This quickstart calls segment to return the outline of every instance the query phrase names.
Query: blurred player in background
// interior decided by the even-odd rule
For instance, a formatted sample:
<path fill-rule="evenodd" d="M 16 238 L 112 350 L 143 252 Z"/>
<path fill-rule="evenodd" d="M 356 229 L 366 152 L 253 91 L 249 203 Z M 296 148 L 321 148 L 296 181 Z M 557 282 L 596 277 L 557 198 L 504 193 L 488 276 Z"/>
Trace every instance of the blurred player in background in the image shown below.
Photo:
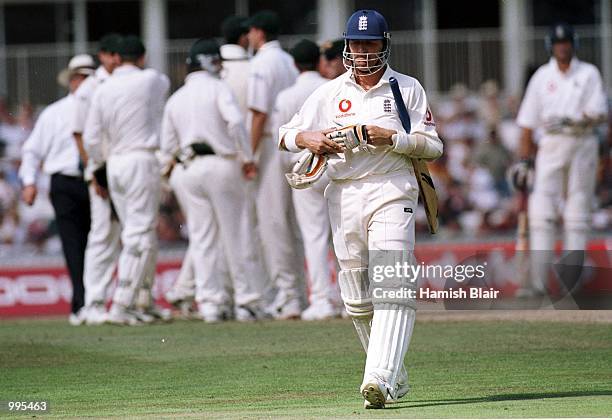
<path fill-rule="evenodd" d="M 554 246 L 559 204 L 565 198 L 563 216 L 565 236 L 563 250 L 585 250 L 590 227 L 591 209 L 594 197 L 598 156 L 598 143 L 594 131 L 595 127 L 605 121 L 607 114 L 607 104 L 600 74 L 596 67 L 575 57 L 577 38 L 572 27 L 565 24 L 556 24 L 547 37 L 547 46 L 552 56 L 549 62 L 539 68 L 529 82 L 516 122 L 522 129 L 519 153 L 522 162 L 514 166 L 512 179 L 517 188 L 526 188 L 527 180 L 535 159 L 535 176 L 528 209 L 530 236 L 532 287 L 539 293 L 545 293 L 548 268 Z M 536 132 L 541 135 L 537 145 L 534 141 Z M 582 261 L 575 261 L 578 266 Z"/>
<path fill-rule="evenodd" d="M 410 299 L 383 300 L 373 305 L 368 268 L 380 257 L 400 258 L 408 264 L 412 264 L 415 238 L 415 213 L 419 191 L 413 168 L 408 157 L 434 159 L 442 155 L 442 143 L 438 137 L 424 90 L 416 79 L 391 70 L 387 64 L 390 48 L 390 37 L 385 17 L 373 10 L 360 10 L 349 17 L 345 34 L 344 62 L 349 72 L 321 86 L 307 100 L 291 121 L 280 129 L 280 148 L 294 152 L 307 149 L 316 154 L 329 154 L 328 173 L 331 182 L 324 192 L 328 202 L 335 252 L 340 265 L 339 284 L 347 313 L 351 316 L 367 357 L 361 390 L 365 408 L 384 408 L 387 399 L 400 398 L 408 392 L 407 376 L 403 364 L 415 321 L 415 301 Z M 391 101 L 393 97 L 389 83 L 392 76 L 398 80 L 412 121 L 412 133 L 406 133 Z M 364 129 L 367 133 L 357 147 L 345 148 L 349 137 L 327 136 L 335 132 L 328 127 L 367 123 Z M 350 126 L 344 130 L 355 133 Z"/>
<path fill-rule="evenodd" d="M 249 43 L 247 35 L 249 30 L 246 24 L 247 18 L 236 16 L 230 16 L 223 21 L 221 29 L 225 44 L 220 47 L 221 57 L 223 61 L 223 68 L 221 76 L 229 85 L 238 101 L 240 109 L 246 117 L 247 112 L 247 87 L 249 72 L 249 58 L 247 50 Z"/>
<path fill-rule="evenodd" d="M 319 71 L 323 77 L 330 79 L 334 79 L 346 72 L 346 68 L 344 67 L 342 54 L 344 49 L 344 39 L 338 39 L 333 41 L 328 41 L 321 46 L 321 53 Z"/>
<path fill-rule="evenodd" d="M 162 129 L 162 153 L 168 156 L 179 156 L 184 170 L 179 180 L 185 187 L 185 208 L 190 238 L 190 250 L 195 272 L 196 286 L 196 299 L 201 317 L 207 322 L 217 322 L 229 319 L 231 299 L 226 290 L 224 281 L 226 270 L 229 269 L 233 287 L 236 319 L 240 321 L 258 320 L 265 317 L 261 304 L 261 291 L 254 275 L 257 271 L 257 262 L 256 244 L 251 240 L 254 234 L 255 227 L 244 214 L 252 208 L 248 203 L 245 183 L 250 182 L 257 174 L 243 116 L 229 86 L 218 77 L 222 68 L 219 48 L 214 40 L 199 40 L 192 47 L 187 61 L 189 73 L 186 78 L 185 85 L 171 96 L 165 108 Z"/>
<path fill-rule="evenodd" d="M 109 191 L 122 226 L 121 238 L 123 247 L 119 259 L 118 284 L 107 320 L 112 323 L 133 325 L 154 320 L 154 314 L 137 311 L 135 307 L 135 299 L 145 279 L 154 272 L 157 255 L 157 243 L 156 228 L 160 194 L 160 168 L 154 152 L 159 148 L 159 129 L 164 103 L 170 84 L 167 77 L 152 69 L 144 69 L 145 48 L 140 39 L 134 36 L 127 36 L 122 38 L 118 51 L 122 64 L 114 70 L 113 76 L 97 89 L 92 100 L 84 135 L 86 149 L 94 167 L 100 167 L 106 159 Z"/>
<path fill-rule="evenodd" d="M 37 173 L 41 162 L 43 171 L 51 176 L 50 198 L 52 203 L 63 251 L 73 288 L 71 306 L 70 325 L 81 325 L 85 320 L 83 274 L 87 236 L 90 229 L 90 208 L 88 191 L 84 179 L 77 146 L 72 136 L 71 118 L 76 104 L 74 93 L 86 78 L 94 74 L 95 64 L 93 58 L 85 53 L 71 58 L 67 68 L 62 71 L 58 77 L 60 84 L 69 89 L 69 94 L 46 108 L 37 121 L 31 134 L 24 144 L 22 151 L 22 162 L 18 173 L 23 186 L 22 197 L 25 203 L 31 207 L 37 196 L 36 179 Z"/>
<path fill-rule="evenodd" d="M 295 212 L 303 241 L 310 283 L 310 306 L 300 315 L 303 320 L 317 320 L 329 318 L 339 315 L 339 311 L 333 304 L 334 295 L 332 282 L 334 273 L 328 259 L 330 248 L 331 235 L 327 202 L 323 195 L 324 190 L 330 180 L 325 175 L 310 188 L 299 190 L 291 190 Z M 290 52 L 300 73 L 294 85 L 280 92 L 277 98 L 273 116 L 274 126 L 279 127 L 289 121 L 300 108 L 311 93 L 328 80 L 319 75 L 320 52 L 319 48 L 314 42 L 307 40 L 302 40 L 292 48 Z M 292 166 L 296 159 L 288 165 Z M 294 155 L 285 155 L 290 158 Z"/>
<path fill-rule="evenodd" d="M 268 272 L 272 281 L 278 290 L 277 294 L 268 311 L 278 319 L 297 318 L 301 315 L 301 305 L 298 283 L 303 262 L 297 256 L 295 249 L 296 239 L 290 189 L 284 178 L 283 159 L 275 145 L 275 137 L 270 119 L 278 93 L 294 84 L 298 74 L 291 56 L 283 51 L 277 38 L 280 28 L 280 19 L 274 11 L 262 11 L 251 17 L 247 22 L 250 29 L 248 34 L 249 44 L 257 53 L 250 62 L 247 101 L 249 112 L 249 124 L 252 145 L 259 168 L 256 203 L 259 232 L 262 240 Z"/>
<path fill-rule="evenodd" d="M 115 213 L 106 188 L 98 184 L 93 176 L 93 167 L 88 162 L 87 154 L 84 148 L 82 136 L 94 92 L 111 74 L 121 61 L 117 52 L 121 39 L 119 34 L 108 34 L 100 40 L 98 55 L 100 65 L 92 76 L 86 79 L 75 93 L 75 104 L 73 116 L 73 133 L 78 146 L 81 159 L 85 167 L 85 179 L 89 185 L 89 192 L 91 211 L 91 229 L 89 233 L 85 255 L 85 269 L 84 273 L 86 324 L 93 325 L 103 323 L 106 318 L 106 310 L 105 305 L 120 249 L 120 225 Z M 107 150 L 102 150 L 106 158 Z"/>

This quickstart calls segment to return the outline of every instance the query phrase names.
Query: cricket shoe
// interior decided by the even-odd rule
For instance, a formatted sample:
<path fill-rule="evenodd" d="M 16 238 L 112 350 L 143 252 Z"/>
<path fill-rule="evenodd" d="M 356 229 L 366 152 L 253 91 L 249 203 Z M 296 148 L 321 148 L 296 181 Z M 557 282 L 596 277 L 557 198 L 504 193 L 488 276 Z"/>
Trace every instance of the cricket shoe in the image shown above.
<path fill-rule="evenodd" d="M 106 309 L 103 304 L 95 304 L 88 307 L 85 321 L 86 325 L 92 326 L 93 325 L 101 325 L 106 321 L 107 315 Z"/>
<path fill-rule="evenodd" d="M 79 326 L 84 324 L 86 319 L 87 311 L 87 307 L 83 307 L 80 309 L 75 313 L 71 313 L 68 319 L 70 325 L 73 326 Z"/>
<path fill-rule="evenodd" d="M 207 303 L 202 303 L 198 305 L 198 314 L 200 319 L 207 323 L 217 323 L 229 320 L 231 317 L 231 312 L 229 308 L 225 305 L 218 305 Z"/>
<path fill-rule="evenodd" d="M 266 311 L 263 310 L 259 305 L 255 304 L 248 304 L 244 305 L 240 305 L 235 307 L 235 317 L 237 321 L 242 322 L 250 322 L 263 320 L 270 319 L 271 315 Z"/>
<path fill-rule="evenodd" d="M 172 310 L 164 308 L 155 304 L 151 305 L 142 309 L 142 312 L 147 315 L 153 317 L 153 321 L 158 321 L 167 322 L 172 320 Z"/>
<path fill-rule="evenodd" d="M 273 302 L 266 310 L 273 318 L 278 320 L 299 319 L 302 312 L 301 307 L 301 303 L 298 297 L 289 295 L 284 290 L 279 290 Z"/>
<path fill-rule="evenodd" d="M 136 313 L 132 311 L 118 305 L 113 304 L 106 317 L 106 323 L 117 325 L 124 325 L 133 326 L 140 325 L 143 323 L 139 318 Z"/>
<path fill-rule="evenodd" d="M 302 312 L 301 317 L 302 320 L 309 321 L 323 320 L 335 318 L 339 316 L 340 314 L 339 310 L 328 300 L 324 300 L 322 301 L 318 301 L 312 304 Z"/>
<path fill-rule="evenodd" d="M 403 398 L 408 393 L 410 389 L 408 381 L 408 374 L 406 369 L 404 365 L 402 365 L 398 378 L 397 382 L 396 387 L 395 397 L 392 396 L 390 392 L 387 398 L 387 403 L 397 403 L 399 399 Z"/>
<path fill-rule="evenodd" d="M 180 319 L 187 320 L 195 320 L 202 319 L 197 309 L 195 306 L 193 301 L 184 300 L 173 304 L 173 306 L 179 313 L 174 315 Z"/>
<path fill-rule="evenodd" d="M 384 381 L 374 376 L 372 376 L 362 384 L 360 390 L 364 400 L 364 409 L 385 409 L 385 403 L 389 394 L 388 387 Z"/>
<path fill-rule="evenodd" d="M 165 300 L 169 303 L 174 306 L 179 303 L 185 301 L 194 301 L 195 297 L 193 293 L 175 289 L 176 288 L 172 288 L 166 292 L 164 296 Z"/>

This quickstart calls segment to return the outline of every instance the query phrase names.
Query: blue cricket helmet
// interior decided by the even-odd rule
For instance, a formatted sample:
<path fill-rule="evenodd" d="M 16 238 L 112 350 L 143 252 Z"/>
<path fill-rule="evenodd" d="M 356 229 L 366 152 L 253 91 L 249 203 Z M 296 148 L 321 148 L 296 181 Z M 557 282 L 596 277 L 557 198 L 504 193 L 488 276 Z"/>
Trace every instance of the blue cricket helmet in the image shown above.
<path fill-rule="evenodd" d="M 368 75 L 373 74 L 383 69 L 387 64 L 390 53 L 390 35 L 386 20 L 380 13 L 375 10 L 369 10 L 365 9 L 353 13 L 347 22 L 346 30 L 343 34 L 345 45 L 343 53 L 343 63 L 346 69 L 351 71 L 355 74 L 364 75 Z M 383 44 L 382 51 L 375 53 L 354 53 L 350 51 L 349 45 L 349 41 L 360 41 L 374 40 L 382 40 Z M 362 60 L 365 58 L 369 64 L 358 66 L 355 59 Z"/>
<path fill-rule="evenodd" d="M 361 10 L 352 14 L 347 23 L 346 30 L 343 34 L 344 40 L 380 40 L 389 38 L 389 34 L 388 25 L 385 18 L 380 13 L 375 10 Z"/>

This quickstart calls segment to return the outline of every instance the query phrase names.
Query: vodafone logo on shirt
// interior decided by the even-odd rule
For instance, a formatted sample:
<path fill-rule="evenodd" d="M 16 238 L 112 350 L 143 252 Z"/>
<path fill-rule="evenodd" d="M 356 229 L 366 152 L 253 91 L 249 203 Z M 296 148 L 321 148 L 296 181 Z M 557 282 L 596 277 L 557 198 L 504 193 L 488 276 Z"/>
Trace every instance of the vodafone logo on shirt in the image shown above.
<path fill-rule="evenodd" d="M 348 112 L 351 108 L 352 104 L 350 100 L 346 99 L 342 99 L 339 103 L 339 105 L 338 107 L 340 111 L 344 113 Z"/>
<path fill-rule="evenodd" d="M 338 108 L 341 113 L 342 114 L 336 115 L 336 118 L 342 118 L 346 117 L 353 116 L 356 114 L 354 113 L 349 113 L 352 107 L 352 102 L 348 99 L 342 99 L 338 104 Z"/>

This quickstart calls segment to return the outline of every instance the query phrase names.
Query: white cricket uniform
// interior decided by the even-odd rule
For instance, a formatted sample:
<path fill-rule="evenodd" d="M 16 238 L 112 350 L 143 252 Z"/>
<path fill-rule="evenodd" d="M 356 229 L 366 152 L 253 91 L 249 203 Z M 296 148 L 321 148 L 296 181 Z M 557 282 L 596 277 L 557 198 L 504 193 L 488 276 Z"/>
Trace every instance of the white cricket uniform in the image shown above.
<path fill-rule="evenodd" d="M 166 76 L 152 69 L 143 70 L 131 64 L 124 64 L 114 70 L 113 75 L 97 89 L 93 97 L 84 135 L 84 141 L 90 158 L 95 166 L 105 161 L 104 146 L 108 152 L 107 167 L 109 191 L 122 226 L 121 237 L 123 248 L 119 258 L 118 278 L 119 282 L 113 298 L 113 303 L 126 307 L 133 306 L 136 293 L 155 267 L 157 255 L 157 240 L 156 229 L 160 195 L 160 167 L 154 153 L 159 147 L 159 130 L 164 102 L 171 83 Z"/>
<path fill-rule="evenodd" d="M 355 82 L 350 71 L 318 88 L 307 100 L 292 120 L 280 129 L 279 139 L 284 140 L 286 149 L 295 152 L 302 150 L 294 143 L 299 131 L 322 130 L 337 125 L 369 124 L 397 130 L 393 145 L 367 146 L 367 151 L 347 151 L 330 157 L 327 173 L 331 181 L 325 191 L 328 204 L 335 252 L 340 265 L 339 284 L 347 312 L 352 316 L 358 335 L 367 354 L 364 381 L 373 376 L 384 379 L 393 394 L 400 379 L 404 356 L 410 340 L 415 317 L 414 301 L 405 300 L 373 306 L 369 288 L 368 265 L 386 251 L 412 252 L 414 248 L 414 217 L 417 205 L 418 187 L 408 156 L 435 159 L 441 155 L 443 147 L 435 128 L 424 90 L 416 79 L 396 72 L 387 67 L 378 83 L 367 92 Z M 417 147 L 414 137 L 406 134 L 397 113 L 389 82 L 391 75 L 397 79 L 411 120 L 411 134 L 420 133 L 426 141 Z M 371 333 L 368 325 L 372 318 Z"/>
<path fill-rule="evenodd" d="M 118 220 L 112 216 L 111 200 L 100 197 L 95 191 L 93 184 L 89 183 L 90 208 L 91 212 L 91 228 L 89 233 L 85 257 L 84 277 L 85 293 L 85 306 L 104 305 L 111 283 L 116 263 L 120 250 L 120 238 L 121 228 Z M 84 133 L 92 98 L 96 90 L 110 75 L 104 67 L 100 66 L 93 75 L 84 80 L 75 93 L 76 104 L 73 117 L 73 133 Z M 91 180 L 93 168 L 90 163 L 86 169 L 86 179 Z"/>
<path fill-rule="evenodd" d="M 597 139 L 592 129 L 579 134 L 561 131 L 556 133 L 553 128 L 555 121 L 565 118 L 576 121 L 607 116 L 607 104 L 600 74 L 596 67 L 574 57 L 566 74 L 560 71 L 555 59 L 551 58 L 549 62 L 541 66 L 531 78 L 517 117 L 517 124 L 521 127 L 541 131 L 535 165 L 535 179 L 533 191 L 529 200 L 530 246 L 531 250 L 552 250 L 554 242 L 554 228 L 557 217 L 557 205 L 565 195 L 564 219 L 565 237 L 564 250 L 585 250 L 595 186 L 598 151 Z"/>
<path fill-rule="evenodd" d="M 228 84 L 237 100 L 241 111 L 246 116 L 248 111 L 247 104 L 247 95 L 249 71 L 249 57 L 247 51 L 239 45 L 233 44 L 228 44 L 220 46 L 220 51 L 223 62 L 223 69 L 221 73 L 221 78 Z"/>
<path fill-rule="evenodd" d="M 314 185 L 307 189 L 300 190 L 292 189 L 292 195 L 295 212 L 303 241 L 310 283 L 310 304 L 333 301 L 335 297 L 332 281 L 334 271 L 328 260 L 331 235 L 327 202 L 323 193 L 329 181 L 325 173 Z M 300 74 L 294 85 L 280 92 L 277 98 L 273 117 L 274 125 L 279 127 L 288 122 L 299 110 L 307 98 L 320 86 L 328 81 L 315 71 L 308 71 Z M 286 171 L 290 171 L 295 160 L 288 161 Z M 297 155 L 282 154 L 288 157 L 299 156 Z"/>
<path fill-rule="evenodd" d="M 252 161 L 253 157 L 244 122 L 244 118 L 228 85 L 206 71 L 197 71 L 187 75 L 184 86 L 171 95 L 165 108 L 162 126 L 162 152 L 166 155 L 175 155 L 180 149 L 187 150 L 195 143 L 206 143 L 215 151 L 214 155 L 197 156 L 187 163 L 182 179 L 187 193 L 185 199 L 191 256 L 194 266 L 196 285 L 196 301 L 200 304 L 224 306 L 230 303 L 224 280 L 225 267 L 229 269 L 234 291 L 234 302 L 239 306 L 259 303 L 261 294 L 256 276 L 261 273 L 256 256 L 256 245 L 253 240 L 254 227 L 244 213 L 249 209 L 246 194 L 245 182 L 242 175 L 242 163 Z"/>
<path fill-rule="evenodd" d="M 262 241 L 265 261 L 270 279 L 279 290 L 279 294 L 288 300 L 299 296 L 298 281 L 303 264 L 295 250 L 296 238 L 296 224 L 292 209 L 290 188 L 285 180 L 283 159 L 276 146 L 276 131 L 278 127 L 273 127 L 272 114 L 277 95 L 283 90 L 294 84 L 298 74 L 292 57 L 281 49 L 279 41 L 270 41 L 263 45 L 250 62 L 247 99 L 247 108 L 267 114 L 263 135 L 256 154 L 259 170 L 257 185 L 256 207 L 259 232 Z M 246 125 L 251 128 L 251 112 Z"/>

